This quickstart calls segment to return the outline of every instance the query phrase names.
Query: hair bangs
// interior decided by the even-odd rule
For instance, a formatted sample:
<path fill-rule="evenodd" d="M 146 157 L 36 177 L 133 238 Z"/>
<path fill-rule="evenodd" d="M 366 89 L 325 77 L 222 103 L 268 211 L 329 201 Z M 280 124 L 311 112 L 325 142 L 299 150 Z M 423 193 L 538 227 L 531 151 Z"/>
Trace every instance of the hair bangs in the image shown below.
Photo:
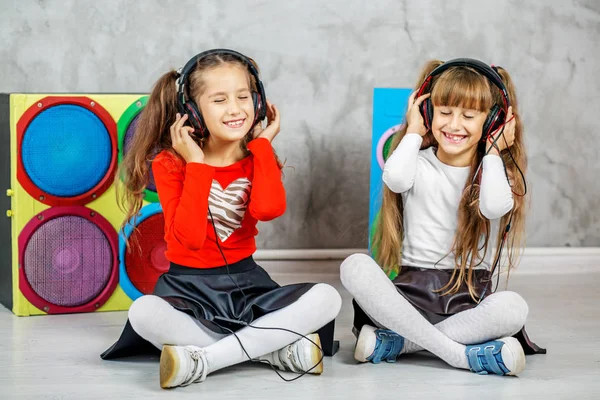
<path fill-rule="evenodd" d="M 459 68 L 455 67 L 443 72 L 433 84 L 431 95 L 431 102 L 436 106 L 458 107 L 486 112 L 490 110 L 494 102 L 489 82 L 486 77 L 468 68 Z"/>

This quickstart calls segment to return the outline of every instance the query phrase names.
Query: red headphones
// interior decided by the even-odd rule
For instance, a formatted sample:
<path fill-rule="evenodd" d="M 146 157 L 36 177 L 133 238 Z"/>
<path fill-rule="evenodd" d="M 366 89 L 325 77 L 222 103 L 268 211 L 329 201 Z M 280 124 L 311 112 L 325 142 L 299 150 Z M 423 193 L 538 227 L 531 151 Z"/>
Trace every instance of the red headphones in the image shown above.
<path fill-rule="evenodd" d="M 416 96 L 417 98 L 427 92 L 433 77 L 442 73 L 450 67 L 470 67 L 483 75 L 494 85 L 501 90 L 503 101 L 503 105 L 494 104 L 490 110 L 486 119 L 483 125 L 482 134 L 482 141 L 485 141 L 491 133 L 498 129 L 504 123 L 510 104 L 508 94 L 501 77 L 495 69 L 480 61 L 475 59 L 463 58 L 459 58 L 445 62 L 433 70 L 426 78 L 419 89 Z M 431 131 L 431 127 L 433 116 L 433 105 L 429 97 L 422 102 L 420 107 L 420 111 L 427 129 Z"/>

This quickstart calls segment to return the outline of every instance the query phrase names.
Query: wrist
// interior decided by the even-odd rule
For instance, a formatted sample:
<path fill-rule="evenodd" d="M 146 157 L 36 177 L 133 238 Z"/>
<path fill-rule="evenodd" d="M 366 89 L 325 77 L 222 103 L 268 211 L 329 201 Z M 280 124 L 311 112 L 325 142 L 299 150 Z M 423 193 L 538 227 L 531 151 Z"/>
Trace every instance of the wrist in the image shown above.
<path fill-rule="evenodd" d="M 256 139 L 265 139 L 270 143 L 272 142 L 273 138 L 269 137 L 271 136 L 265 135 L 261 135 L 255 138 Z"/>
<path fill-rule="evenodd" d="M 494 155 L 499 156 L 500 154 L 498 150 L 495 146 L 493 146 L 490 144 L 488 144 L 488 146 L 486 150 L 486 154 L 489 155 Z"/>
<path fill-rule="evenodd" d="M 194 156 L 190 158 L 190 159 L 185 162 L 189 163 L 199 163 L 201 164 L 205 162 L 203 154 L 202 156 Z"/>
<path fill-rule="evenodd" d="M 427 132 L 426 128 L 423 126 L 419 126 L 409 125 L 406 132 L 409 133 L 417 133 L 422 136 L 425 136 Z"/>

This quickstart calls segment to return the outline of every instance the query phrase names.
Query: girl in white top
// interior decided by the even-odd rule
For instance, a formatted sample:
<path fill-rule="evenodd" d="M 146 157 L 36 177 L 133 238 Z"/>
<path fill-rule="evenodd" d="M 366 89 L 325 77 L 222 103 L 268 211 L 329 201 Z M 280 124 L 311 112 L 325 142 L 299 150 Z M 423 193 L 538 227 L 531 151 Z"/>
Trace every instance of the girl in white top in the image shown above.
<path fill-rule="evenodd" d="M 383 171 L 384 195 L 371 248 L 375 260 L 364 254 L 352 255 L 341 264 L 341 281 L 355 298 L 355 332 L 358 336 L 355 358 L 362 362 L 395 361 L 397 355 L 427 349 L 453 366 L 484 374 L 517 375 L 526 366 L 523 346 L 513 336 L 523 328 L 529 307 L 520 295 L 508 291 L 493 293 L 492 274 L 501 260 L 508 260 L 508 270 L 513 266 L 524 230 L 526 194 L 525 176 L 526 156 L 523 144 L 523 128 L 518 113 L 514 87 L 507 71 L 470 59 L 456 59 L 445 63 L 434 61 L 427 63 L 421 75 L 417 89 L 410 97 L 405 126 L 395 137 Z M 397 275 L 391 282 L 388 275 Z"/>

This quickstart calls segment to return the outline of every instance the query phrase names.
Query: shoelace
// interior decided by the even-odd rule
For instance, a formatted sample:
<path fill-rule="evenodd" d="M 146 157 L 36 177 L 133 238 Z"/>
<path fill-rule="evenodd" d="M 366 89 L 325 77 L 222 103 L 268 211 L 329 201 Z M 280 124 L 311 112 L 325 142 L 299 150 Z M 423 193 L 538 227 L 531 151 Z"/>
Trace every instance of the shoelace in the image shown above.
<path fill-rule="evenodd" d="M 194 365 L 191 375 L 180 385 L 183 386 L 187 386 L 193 383 L 200 382 L 204 381 L 206 379 L 208 367 L 207 362 L 206 355 L 203 349 L 197 350 L 191 350 L 186 348 L 185 351 L 189 353 Z M 200 371 L 199 365 L 202 362 L 202 368 Z"/>

